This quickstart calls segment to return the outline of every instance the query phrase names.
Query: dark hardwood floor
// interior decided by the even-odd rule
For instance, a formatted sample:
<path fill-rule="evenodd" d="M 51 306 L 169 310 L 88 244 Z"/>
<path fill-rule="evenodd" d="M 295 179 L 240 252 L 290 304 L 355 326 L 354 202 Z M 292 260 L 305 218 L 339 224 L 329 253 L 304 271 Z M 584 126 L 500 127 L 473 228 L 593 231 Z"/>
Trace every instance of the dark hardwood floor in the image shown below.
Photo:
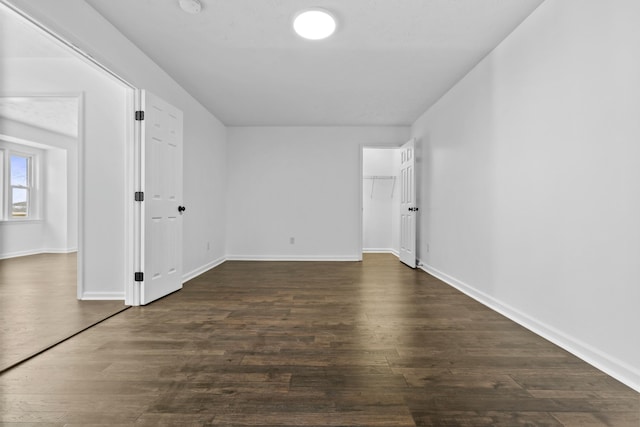
<path fill-rule="evenodd" d="M 126 308 L 122 301 L 77 301 L 77 268 L 76 253 L 70 254 L 43 254 L 0 260 L 0 372 L 109 316 Z"/>
<path fill-rule="evenodd" d="M 184 289 L 148 306 L 125 311 L 0 376 L 0 424 L 5 425 L 61 426 L 65 425 L 290 426 L 640 426 L 640 394 L 425 273 L 404 267 L 391 255 L 366 255 L 363 263 L 229 262 L 187 283 Z"/>

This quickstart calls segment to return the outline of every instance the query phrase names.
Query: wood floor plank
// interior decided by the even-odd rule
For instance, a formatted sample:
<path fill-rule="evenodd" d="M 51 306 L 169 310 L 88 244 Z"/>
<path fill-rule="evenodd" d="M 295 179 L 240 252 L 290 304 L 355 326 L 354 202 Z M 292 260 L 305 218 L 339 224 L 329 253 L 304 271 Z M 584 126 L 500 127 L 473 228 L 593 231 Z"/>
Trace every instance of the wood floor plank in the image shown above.
<path fill-rule="evenodd" d="M 586 426 L 640 427 L 640 394 L 557 347 L 425 273 L 404 267 L 394 256 L 367 254 L 362 262 L 228 262 L 186 283 L 184 289 L 148 306 L 129 309 L 45 353 L 0 375 L 0 425 L 72 426 L 76 425 L 173 426 Z"/>
<path fill-rule="evenodd" d="M 75 252 L 68 254 L 40 254 L 0 260 L 0 344 L 0 372 L 15 364 L 20 362 L 93 324 L 125 309 L 123 301 L 77 301 L 77 257 Z"/>

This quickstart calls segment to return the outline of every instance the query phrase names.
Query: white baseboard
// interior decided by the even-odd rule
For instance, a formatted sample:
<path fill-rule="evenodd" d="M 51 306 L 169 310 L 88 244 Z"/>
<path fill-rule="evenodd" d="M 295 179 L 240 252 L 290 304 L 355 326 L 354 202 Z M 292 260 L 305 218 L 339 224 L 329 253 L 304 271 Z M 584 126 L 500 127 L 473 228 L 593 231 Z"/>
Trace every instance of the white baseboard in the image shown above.
<path fill-rule="evenodd" d="M 80 299 L 83 300 L 122 300 L 124 303 L 125 296 L 125 292 L 84 292 Z"/>
<path fill-rule="evenodd" d="M 387 253 L 395 255 L 397 257 L 399 257 L 399 251 L 396 250 L 392 248 L 363 248 L 363 253 Z"/>
<path fill-rule="evenodd" d="M 67 249 L 44 249 L 39 253 L 43 253 L 62 254 L 67 254 L 76 252 L 79 250 L 76 248 L 69 248 Z"/>
<path fill-rule="evenodd" d="M 355 256 L 317 256 L 313 255 L 305 256 L 299 256 L 277 255 L 273 256 L 265 255 L 229 255 L 225 258 L 230 261 L 334 261 L 338 262 L 349 261 L 360 261 L 359 257 Z"/>
<path fill-rule="evenodd" d="M 35 255 L 48 253 L 59 254 L 65 254 L 70 253 L 77 252 L 77 248 L 71 248 L 67 249 L 36 249 L 0 254 L 0 259 L 7 259 Z"/>
<path fill-rule="evenodd" d="M 7 259 L 20 257 L 34 255 L 41 253 L 41 251 L 29 250 L 27 251 L 22 251 L 14 252 L 10 253 L 0 254 L 0 259 Z"/>
<path fill-rule="evenodd" d="M 569 352 L 640 393 L 640 371 L 636 368 L 609 355 L 577 339 L 502 302 L 493 297 L 426 264 L 419 262 L 420 268 L 424 271 L 448 284 L 484 305 L 499 313 Z"/>
<path fill-rule="evenodd" d="M 221 257 L 189 272 L 183 275 L 182 282 L 183 284 L 188 281 L 216 267 L 220 265 L 226 261 L 226 257 Z"/>

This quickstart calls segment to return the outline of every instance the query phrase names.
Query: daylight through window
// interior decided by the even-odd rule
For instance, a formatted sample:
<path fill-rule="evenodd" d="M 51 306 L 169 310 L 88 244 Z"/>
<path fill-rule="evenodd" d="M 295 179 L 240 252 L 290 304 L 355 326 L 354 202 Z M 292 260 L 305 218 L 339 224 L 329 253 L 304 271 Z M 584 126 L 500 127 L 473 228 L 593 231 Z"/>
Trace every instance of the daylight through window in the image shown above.
<path fill-rule="evenodd" d="M 37 150 L 30 147 L 23 147 L 16 144 L 8 144 L 3 141 L 0 145 L 0 216 L 0 220 L 13 220 L 38 219 L 37 197 L 37 187 L 36 183 L 37 171 Z"/>
<path fill-rule="evenodd" d="M 29 216 L 30 200 L 30 168 L 31 161 L 30 157 L 12 154 L 11 153 L 9 162 L 10 174 L 10 204 L 10 216 L 13 218 L 25 218 Z"/>

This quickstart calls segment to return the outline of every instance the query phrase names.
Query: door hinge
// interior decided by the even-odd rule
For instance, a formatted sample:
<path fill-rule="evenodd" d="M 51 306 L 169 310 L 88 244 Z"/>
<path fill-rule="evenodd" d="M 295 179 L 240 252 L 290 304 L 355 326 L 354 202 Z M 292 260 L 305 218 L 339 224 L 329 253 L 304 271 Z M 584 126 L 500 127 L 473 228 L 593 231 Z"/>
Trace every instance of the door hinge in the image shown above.
<path fill-rule="evenodd" d="M 144 192 L 138 191 L 139 192 L 135 192 L 134 199 L 135 201 L 140 202 L 144 201 Z"/>
<path fill-rule="evenodd" d="M 143 282 L 144 280 L 144 273 L 142 272 L 135 272 L 134 275 L 134 281 L 137 282 Z"/>
<path fill-rule="evenodd" d="M 144 119 L 144 111 L 139 110 L 141 111 L 135 111 L 135 120 L 138 121 L 143 121 Z"/>

